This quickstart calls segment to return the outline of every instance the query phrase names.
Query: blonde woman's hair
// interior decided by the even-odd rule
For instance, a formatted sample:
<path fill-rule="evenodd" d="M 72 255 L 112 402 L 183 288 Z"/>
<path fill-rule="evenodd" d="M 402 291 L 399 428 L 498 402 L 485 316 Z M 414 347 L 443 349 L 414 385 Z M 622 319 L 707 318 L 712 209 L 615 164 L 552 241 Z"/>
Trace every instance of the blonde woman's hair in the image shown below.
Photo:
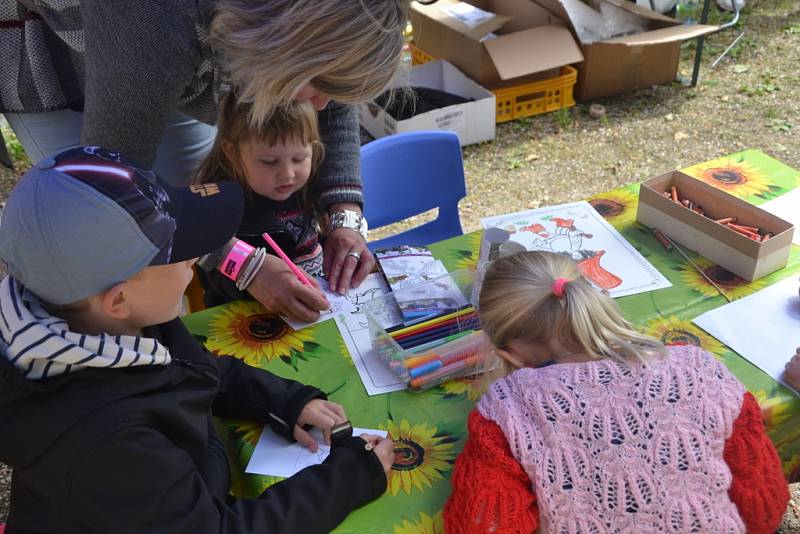
<path fill-rule="evenodd" d="M 663 344 L 655 339 L 639 333 L 623 316 L 616 303 L 609 297 L 596 289 L 585 279 L 572 259 L 555 253 L 539 252 L 522 252 L 495 261 L 485 273 L 479 299 L 480 320 L 484 331 L 496 347 L 505 348 L 514 340 L 533 343 L 546 343 L 554 337 L 569 350 L 581 351 L 596 359 L 611 358 L 618 360 L 646 360 L 666 354 Z M 560 298 L 553 293 L 553 284 L 560 277 L 569 281 L 562 287 L 564 296 Z"/>
<path fill-rule="evenodd" d="M 247 182 L 244 167 L 241 161 L 240 151 L 243 144 L 250 141 L 263 142 L 272 145 L 297 142 L 312 146 L 311 176 L 299 193 L 303 207 L 308 212 L 314 212 L 317 208 L 312 201 L 310 193 L 314 175 L 324 157 L 324 147 L 321 143 L 317 113 L 312 104 L 305 101 L 295 101 L 276 109 L 260 128 L 251 127 L 248 120 L 252 104 L 237 101 L 236 95 L 230 93 L 221 100 L 217 128 L 217 134 L 212 148 L 201 164 L 193 183 L 200 184 L 227 181 L 237 181 L 248 194 L 252 193 Z M 228 141 L 237 151 L 233 158 L 225 152 L 223 144 Z"/>
<path fill-rule="evenodd" d="M 307 83 L 339 103 L 358 103 L 371 99 L 386 89 L 399 67 L 410 0 L 218 0 L 210 29 L 212 45 L 223 53 L 223 65 L 229 81 L 242 100 L 252 103 L 249 119 L 251 125 L 258 127 L 274 112 L 277 106 L 290 102 L 301 87 Z"/>

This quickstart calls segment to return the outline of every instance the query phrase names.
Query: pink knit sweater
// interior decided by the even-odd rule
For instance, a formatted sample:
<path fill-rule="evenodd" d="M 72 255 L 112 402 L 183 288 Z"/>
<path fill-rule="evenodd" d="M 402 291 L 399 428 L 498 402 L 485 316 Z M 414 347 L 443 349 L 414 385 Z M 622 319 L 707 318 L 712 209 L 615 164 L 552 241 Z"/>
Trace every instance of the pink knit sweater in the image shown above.
<path fill-rule="evenodd" d="M 731 473 L 723 458 L 725 442 L 740 411 L 744 388 L 718 361 L 695 347 L 671 347 L 668 359 L 651 361 L 649 368 L 637 363 L 624 364 L 609 360 L 572 364 L 561 364 L 539 369 L 522 369 L 494 383 L 478 404 L 479 413 L 497 423 L 507 438 L 512 454 L 530 478 L 538 502 L 542 531 L 567 534 L 582 532 L 702 532 L 737 533 L 745 531 L 744 523 L 727 493 L 731 483 Z"/>

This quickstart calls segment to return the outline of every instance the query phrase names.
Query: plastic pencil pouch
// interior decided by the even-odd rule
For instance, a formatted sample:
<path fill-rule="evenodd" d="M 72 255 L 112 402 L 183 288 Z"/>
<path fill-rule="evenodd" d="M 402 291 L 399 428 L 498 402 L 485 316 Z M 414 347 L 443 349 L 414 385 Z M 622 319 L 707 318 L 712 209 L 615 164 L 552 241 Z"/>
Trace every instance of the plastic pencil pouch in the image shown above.
<path fill-rule="evenodd" d="M 422 390 L 430 388 L 449 380 L 482 372 L 493 362 L 491 347 L 480 330 L 477 312 L 470 299 L 473 293 L 474 273 L 467 271 L 456 271 L 436 279 L 410 288 L 409 294 L 420 295 L 423 300 L 426 292 L 425 284 L 431 284 L 433 288 L 440 287 L 445 277 L 449 287 L 456 288 L 460 292 L 459 305 L 415 322 L 390 325 L 385 323 L 386 310 L 397 306 L 397 298 L 403 298 L 408 295 L 398 295 L 394 292 L 375 299 L 365 306 L 373 350 L 389 366 L 393 373 L 413 390 Z"/>

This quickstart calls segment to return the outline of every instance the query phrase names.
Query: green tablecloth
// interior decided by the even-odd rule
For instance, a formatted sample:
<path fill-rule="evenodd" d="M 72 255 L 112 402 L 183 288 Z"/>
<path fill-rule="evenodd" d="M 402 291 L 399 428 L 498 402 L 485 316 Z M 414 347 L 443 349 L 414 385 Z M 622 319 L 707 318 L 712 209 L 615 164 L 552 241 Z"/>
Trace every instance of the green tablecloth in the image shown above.
<path fill-rule="evenodd" d="M 276 374 L 314 385 L 327 393 L 330 399 L 343 405 L 352 421 L 359 427 L 386 429 L 396 444 L 396 461 L 389 478 L 389 488 L 383 497 L 351 514 L 335 533 L 443 533 L 441 510 L 450 490 L 449 478 L 454 461 L 466 438 L 465 419 L 479 395 L 473 379 L 456 380 L 423 393 L 400 392 L 368 397 L 333 320 L 299 332 L 292 331 L 279 318 L 265 314 L 256 302 L 236 302 L 185 317 L 186 326 L 214 352 L 243 358 L 248 364 L 267 369 Z M 768 433 L 778 448 L 788 480 L 800 481 L 800 399 L 736 353 L 690 322 L 701 313 L 725 304 L 726 300 L 675 251 L 666 252 L 649 232 L 635 224 L 638 183 L 593 197 L 590 202 L 624 237 L 674 284 L 671 288 L 617 299 L 626 316 L 648 333 L 667 343 L 697 344 L 718 357 L 745 384 L 761 404 Z M 800 186 L 800 173 L 758 151 L 749 150 L 683 170 L 756 205 Z M 249 421 L 223 421 L 234 469 L 234 493 L 239 496 L 254 496 L 279 479 L 242 473 L 260 435 L 261 427 Z M 700 257 L 693 256 L 693 260 L 734 300 L 800 271 L 800 249 L 794 246 L 787 267 L 751 284 Z M 479 245 L 479 233 L 472 233 L 432 245 L 432 252 L 451 270 L 474 267 Z"/>

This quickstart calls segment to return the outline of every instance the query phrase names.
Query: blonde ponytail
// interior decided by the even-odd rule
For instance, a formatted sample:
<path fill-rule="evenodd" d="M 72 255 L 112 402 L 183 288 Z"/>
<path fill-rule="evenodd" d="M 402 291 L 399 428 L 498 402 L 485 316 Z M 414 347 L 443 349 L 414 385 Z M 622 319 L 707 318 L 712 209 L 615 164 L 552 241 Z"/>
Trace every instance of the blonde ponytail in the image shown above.
<path fill-rule="evenodd" d="M 479 300 L 479 308 L 482 327 L 495 346 L 505 348 L 513 340 L 535 343 L 545 343 L 554 338 L 572 350 L 579 350 L 596 359 L 609 358 L 620 360 L 645 360 L 665 354 L 664 346 L 659 341 L 638 332 L 623 316 L 616 303 L 609 297 L 597 290 L 583 277 L 574 261 L 568 257 L 546 252 L 522 252 L 494 261 L 484 277 Z M 553 285 L 560 278 L 566 279 L 559 297 L 553 292 Z"/>

